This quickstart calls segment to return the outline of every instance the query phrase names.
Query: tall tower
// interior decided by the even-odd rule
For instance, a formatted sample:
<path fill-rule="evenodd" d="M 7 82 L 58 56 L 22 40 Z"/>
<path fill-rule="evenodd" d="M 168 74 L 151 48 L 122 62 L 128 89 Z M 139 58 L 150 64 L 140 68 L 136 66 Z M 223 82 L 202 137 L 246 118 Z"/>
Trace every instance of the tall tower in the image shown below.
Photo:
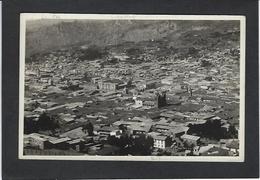
<path fill-rule="evenodd" d="M 159 108 L 167 105 L 166 96 L 166 91 L 161 91 L 163 92 L 157 92 L 156 95 L 156 104 L 157 108 Z"/>
<path fill-rule="evenodd" d="M 40 68 L 38 66 L 37 71 L 37 77 L 40 77 L 41 72 L 40 74 Z"/>

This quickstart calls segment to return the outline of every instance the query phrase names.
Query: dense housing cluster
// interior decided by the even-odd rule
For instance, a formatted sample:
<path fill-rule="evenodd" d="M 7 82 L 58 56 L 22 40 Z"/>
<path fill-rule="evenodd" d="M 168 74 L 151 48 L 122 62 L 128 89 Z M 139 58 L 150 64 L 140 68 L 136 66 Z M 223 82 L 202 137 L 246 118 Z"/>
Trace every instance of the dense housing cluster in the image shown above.
<path fill-rule="evenodd" d="M 31 56 L 26 60 L 25 81 L 24 128 L 24 155 L 133 155 L 206 156 L 239 156 L 239 148 L 238 134 L 239 128 L 239 45 L 222 46 L 218 45 L 206 46 L 199 45 L 177 48 L 171 47 L 167 39 L 143 41 L 138 43 L 130 42 L 102 47 L 79 46 L 51 51 Z M 199 43 L 198 35 L 192 32 L 190 39 L 194 38 L 194 42 Z M 238 34 L 237 29 L 225 33 Z M 217 37 L 222 37 L 218 33 Z"/>

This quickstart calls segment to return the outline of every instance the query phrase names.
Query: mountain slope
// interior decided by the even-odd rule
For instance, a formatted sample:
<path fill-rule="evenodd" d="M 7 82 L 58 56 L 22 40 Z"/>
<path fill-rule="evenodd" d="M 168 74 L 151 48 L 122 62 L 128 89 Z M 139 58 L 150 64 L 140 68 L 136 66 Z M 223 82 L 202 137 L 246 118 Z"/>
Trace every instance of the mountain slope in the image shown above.
<path fill-rule="evenodd" d="M 231 29 L 239 27 L 237 22 L 225 21 L 167 21 L 169 20 L 161 21 L 115 20 L 100 20 L 96 21 L 92 20 L 70 21 L 44 23 L 44 20 L 41 20 L 41 23 L 33 22 L 28 23 L 26 35 L 26 55 L 27 57 L 33 54 L 58 49 L 64 47 L 78 44 L 104 46 L 111 44 L 119 44 L 126 41 L 138 42 L 148 40 L 155 39 L 168 38 L 170 41 L 175 42 L 179 36 L 178 35 L 185 33 L 188 31 L 197 31 L 202 33 L 205 31 L 211 31 L 211 30 L 223 32 Z"/>

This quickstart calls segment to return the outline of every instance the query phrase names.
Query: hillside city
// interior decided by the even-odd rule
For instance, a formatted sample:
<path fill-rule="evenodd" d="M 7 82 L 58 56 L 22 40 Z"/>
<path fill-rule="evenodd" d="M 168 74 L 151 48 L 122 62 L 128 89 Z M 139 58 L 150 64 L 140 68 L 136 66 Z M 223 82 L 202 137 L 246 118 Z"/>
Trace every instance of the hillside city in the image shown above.
<path fill-rule="evenodd" d="M 239 62 L 240 58 L 239 37 L 239 30 L 235 28 L 224 32 L 210 32 L 210 43 L 206 41 L 203 34 L 198 34 L 194 31 L 184 34 L 182 38 L 191 41 L 187 46 L 179 47 L 171 46 L 168 38 L 153 39 L 137 42 L 124 42 L 116 45 L 110 44 L 102 47 L 93 45 L 76 45 L 35 54 L 26 58 L 25 71 L 24 126 L 24 155 L 65 155 L 144 156 L 239 156 L 239 142 L 238 138 L 239 126 L 239 93 L 240 85 Z"/>

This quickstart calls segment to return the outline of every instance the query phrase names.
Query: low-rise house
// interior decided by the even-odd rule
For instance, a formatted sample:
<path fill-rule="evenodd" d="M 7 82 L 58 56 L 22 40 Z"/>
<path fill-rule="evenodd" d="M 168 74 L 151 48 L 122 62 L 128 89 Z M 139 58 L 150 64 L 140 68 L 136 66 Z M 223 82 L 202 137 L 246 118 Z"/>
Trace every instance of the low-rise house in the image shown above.
<path fill-rule="evenodd" d="M 94 84 L 98 84 L 98 83 L 101 79 L 101 77 L 93 77 L 92 79 L 91 77 L 91 82 Z"/>
<path fill-rule="evenodd" d="M 180 137 L 182 140 L 190 145 L 198 146 L 196 145 L 199 143 L 200 137 L 198 136 L 191 135 L 185 134 Z"/>
<path fill-rule="evenodd" d="M 46 112 L 46 109 L 39 107 L 37 107 L 33 112 L 37 113 L 41 113 Z"/>
<path fill-rule="evenodd" d="M 234 139 L 234 140 L 228 142 L 226 146 L 229 150 L 230 151 L 237 154 L 239 153 L 239 140 L 238 139 Z"/>
<path fill-rule="evenodd" d="M 143 106 L 141 107 L 155 108 L 159 108 L 165 106 L 167 104 L 166 99 L 166 92 L 160 92 L 155 94 L 154 94 L 150 96 L 141 96 L 135 97 L 137 96 L 133 97 L 133 98 L 135 102 L 135 106 L 138 107 Z"/>
<path fill-rule="evenodd" d="M 45 102 L 40 102 L 40 105 L 45 108 L 48 109 L 46 108 L 51 108 L 57 106 L 58 104 L 54 102 L 51 102 L 47 101 Z"/>
<path fill-rule="evenodd" d="M 60 137 L 68 137 L 72 139 L 78 138 L 82 138 L 88 135 L 88 134 L 84 132 L 82 127 L 78 127 L 73 129 L 72 129 L 61 134 L 60 133 Z"/>
<path fill-rule="evenodd" d="M 38 121 L 40 115 L 39 114 L 35 114 L 29 111 L 24 111 L 24 119 L 30 121 Z"/>
<path fill-rule="evenodd" d="M 41 149 L 48 149 L 52 148 L 59 149 L 68 149 L 69 145 L 66 143 L 71 139 L 67 137 L 62 138 L 58 138 L 41 134 L 37 133 L 31 133 L 33 134 L 25 135 L 24 138 L 24 142 L 25 146 L 27 146 L 36 148 Z"/>
<path fill-rule="evenodd" d="M 85 140 L 84 139 L 78 138 L 77 139 L 71 140 L 67 142 L 69 144 L 70 148 L 79 152 L 80 152 L 86 147 L 84 146 Z"/>
<path fill-rule="evenodd" d="M 61 113 L 59 115 L 61 123 L 63 124 L 67 124 L 75 122 L 75 115 Z"/>
<path fill-rule="evenodd" d="M 172 127 L 168 126 L 157 124 L 159 125 L 155 125 L 154 128 L 157 130 L 155 131 L 162 132 L 166 132 L 170 130 L 171 128 Z"/>
<path fill-rule="evenodd" d="M 161 149 L 165 149 L 165 148 L 170 146 L 172 141 L 171 140 L 168 136 L 162 135 L 160 133 L 152 132 L 147 134 L 149 135 L 153 138 L 154 142 L 154 147 L 157 148 Z"/>
<path fill-rule="evenodd" d="M 102 80 L 98 82 L 98 85 L 99 89 L 106 91 L 114 91 L 118 90 L 120 85 L 124 84 L 121 80 L 115 79 L 111 79 L 107 80 Z"/>
<path fill-rule="evenodd" d="M 24 136 L 24 146 L 27 147 L 31 147 L 41 149 L 45 149 L 49 147 L 49 144 L 47 140 L 44 135 L 42 135 L 35 133 L 31 133 L 33 134 L 25 135 Z"/>
<path fill-rule="evenodd" d="M 181 126 L 179 127 L 175 127 L 170 129 L 169 132 L 171 136 L 173 139 L 178 138 L 179 138 L 183 135 L 186 134 L 189 129 L 189 127 Z"/>
<path fill-rule="evenodd" d="M 113 136 L 120 137 L 120 136 L 122 132 L 122 131 L 117 128 L 117 127 L 108 126 L 104 126 L 100 128 L 95 131 L 94 130 L 94 134 L 96 134 L 102 136 Z"/>
<path fill-rule="evenodd" d="M 186 116 L 181 113 L 176 112 L 172 111 L 165 111 L 167 112 L 163 112 L 159 115 L 163 118 L 166 118 L 168 120 L 182 120 L 187 118 L 187 116 Z"/>
<path fill-rule="evenodd" d="M 71 109 L 79 108 L 83 108 L 85 104 L 84 102 L 76 102 L 72 103 L 65 104 L 66 106 L 66 108 Z"/>
<path fill-rule="evenodd" d="M 169 126 L 169 121 L 164 118 L 161 119 L 157 122 L 155 123 L 156 125 Z"/>
<path fill-rule="evenodd" d="M 195 146 L 193 149 L 193 154 L 197 156 L 199 156 L 203 154 L 204 154 L 210 150 L 208 149 L 214 148 L 212 147 L 216 147 L 212 144 L 210 144 L 206 146 Z"/>
<path fill-rule="evenodd" d="M 67 142 L 71 139 L 67 137 L 63 137 L 65 138 L 50 139 L 48 140 L 50 144 L 50 148 L 58 149 L 62 149 L 64 150 L 69 149 L 69 144 Z"/>
<path fill-rule="evenodd" d="M 149 132 L 151 128 L 152 125 L 150 124 L 142 124 L 138 123 L 136 124 L 132 124 L 129 128 L 131 132 L 131 134 L 136 135 L 145 134 Z"/>
<path fill-rule="evenodd" d="M 232 152 L 236 154 L 238 154 L 239 150 L 239 140 L 237 139 L 220 139 L 220 147 L 227 149 Z"/>
<path fill-rule="evenodd" d="M 200 154 L 203 156 L 229 156 L 230 154 L 228 150 L 226 149 L 225 149 L 218 147 L 213 147 L 211 148 L 205 152 Z"/>
<path fill-rule="evenodd" d="M 169 85 L 173 85 L 174 81 L 173 82 L 174 78 L 172 76 L 168 76 L 170 77 L 167 77 L 161 80 L 161 83 L 164 84 Z"/>
<path fill-rule="evenodd" d="M 141 81 L 137 83 L 136 86 L 138 90 L 142 91 L 148 89 L 152 89 L 156 87 L 156 81 Z"/>
<path fill-rule="evenodd" d="M 130 134 L 137 135 L 144 134 L 148 133 L 151 129 L 153 123 L 151 119 L 147 118 L 135 117 L 131 120 L 125 121 L 117 121 L 112 124 L 117 127 L 122 126 L 126 127 L 129 131 Z"/>

